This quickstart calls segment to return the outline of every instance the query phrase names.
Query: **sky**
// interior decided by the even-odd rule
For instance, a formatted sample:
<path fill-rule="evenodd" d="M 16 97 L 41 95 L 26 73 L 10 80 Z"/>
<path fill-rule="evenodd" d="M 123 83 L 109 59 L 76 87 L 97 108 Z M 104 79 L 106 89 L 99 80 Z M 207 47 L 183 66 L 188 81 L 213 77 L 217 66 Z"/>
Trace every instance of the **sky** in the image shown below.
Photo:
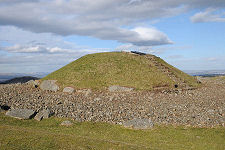
<path fill-rule="evenodd" d="M 123 51 L 129 51 L 134 50 L 156 55 L 160 57 L 172 65 L 182 70 L 225 70 L 225 0 L 123 0 L 0 0 L 0 73 L 22 73 L 45 72 L 52 72 L 73 61 L 87 54 L 100 52 Z"/>

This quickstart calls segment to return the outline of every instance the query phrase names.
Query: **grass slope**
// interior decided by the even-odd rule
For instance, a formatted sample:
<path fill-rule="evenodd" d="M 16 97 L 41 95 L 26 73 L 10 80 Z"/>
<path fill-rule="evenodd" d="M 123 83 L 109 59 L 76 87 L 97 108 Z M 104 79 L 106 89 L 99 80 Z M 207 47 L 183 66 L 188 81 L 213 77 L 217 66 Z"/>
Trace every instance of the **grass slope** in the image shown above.
<path fill-rule="evenodd" d="M 68 127 L 60 126 L 60 123 L 66 118 L 53 118 L 45 119 L 40 122 L 33 120 L 19 120 L 5 116 L 3 113 L 0 113 L 0 150 L 11 149 L 35 149 L 39 150 L 44 149 L 94 149 L 98 150 L 105 149 L 132 149 L 137 150 L 150 149 L 159 150 L 163 149 L 196 150 L 225 150 L 225 128 L 221 127 L 215 128 L 202 128 L 180 127 L 164 126 L 155 127 L 150 130 L 133 130 L 124 128 L 118 125 L 112 125 L 105 123 L 98 123 L 86 122 L 80 123 L 74 122 L 74 126 Z"/>
<path fill-rule="evenodd" d="M 84 56 L 77 60 L 48 75 L 41 80 L 46 80 L 48 79 L 53 80 L 57 80 L 57 82 L 61 87 L 70 86 L 80 89 L 84 88 L 99 89 L 103 89 L 111 85 L 118 85 L 128 87 L 133 87 L 138 90 L 150 90 L 156 87 L 174 87 L 174 82 L 168 76 L 156 68 L 151 61 L 142 56 L 119 52 L 110 52 L 106 53 L 101 53 L 91 54 Z M 196 82 L 194 78 L 176 69 L 169 65 L 159 58 L 156 59 L 165 64 L 169 67 L 180 77 L 185 80 L 188 84 L 196 86 L 195 85 Z"/>

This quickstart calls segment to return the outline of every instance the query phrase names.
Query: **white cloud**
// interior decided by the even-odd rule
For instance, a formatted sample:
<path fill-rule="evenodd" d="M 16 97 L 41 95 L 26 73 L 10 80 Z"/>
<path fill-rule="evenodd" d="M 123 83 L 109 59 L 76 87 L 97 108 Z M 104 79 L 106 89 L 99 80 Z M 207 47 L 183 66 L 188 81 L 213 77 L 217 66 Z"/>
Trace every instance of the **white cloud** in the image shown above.
<path fill-rule="evenodd" d="M 21 0 L 23 1 L 15 0 L 11 1 L 7 0 L 2 0 L 0 6 L 0 25 L 10 25 L 34 32 L 39 33 L 51 33 L 64 36 L 71 35 L 89 36 L 105 40 L 115 40 L 122 43 L 131 43 L 135 45 L 139 45 L 144 44 L 149 46 L 161 44 L 168 44 L 168 41 L 158 42 L 157 35 L 150 38 L 148 35 L 148 40 L 143 38 L 133 30 L 128 30 L 131 28 L 138 28 L 134 25 L 138 22 L 139 24 L 160 19 L 164 17 L 169 17 L 195 9 L 204 9 L 209 7 L 216 8 L 225 8 L 225 1 L 221 0 L 182 0 L 184 1 L 176 0 L 159 0 L 155 1 L 151 0 L 81 0 L 45 0 Z M 224 19 L 217 17 L 216 21 L 221 21 Z M 125 25 L 129 28 L 124 28 Z M 154 32 L 156 34 L 160 32 Z M 161 33 L 158 35 L 161 36 Z"/>
<path fill-rule="evenodd" d="M 173 43 L 165 34 L 161 32 L 154 28 L 147 28 L 141 27 L 137 27 L 132 30 L 133 31 L 134 31 L 138 33 L 138 39 L 137 37 L 136 42 L 131 42 L 137 45 L 150 46 L 156 45 L 171 44 Z M 149 43 L 147 42 L 151 41 L 151 43 Z"/>
<path fill-rule="evenodd" d="M 37 46 L 19 45 L 12 45 L 14 46 L 2 47 L 1 48 L 1 49 L 9 52 L 16 53 L 69 53 L 74 52 L 73 50 L 60 48 L 58 47 L 48 47 L 36 45 Z"/>
<path fill-rule="evenodd" d="M 209 8 L 205 10 L 205 11 L 197 13 L 190 18 L 192 22 L 196 23 L 205 22 L 225 22 L 225 19 L 224 12 L 219 14 L 217 11 L 219 10 L 213 8 Z"/>
<path fill-rule="evenodd" d="M 26 70 L 30 71 L 40 70 L 46 70 L 43 68 L 56 68 L 69 62 L 83 55 L 90 53 L 104 51 L 110 51 L 110 49 L 94 49 L 85 45 L 78 45 L 75 43 L 65 41 L 64 37 L 70 35 L 75 35 L 92 37 L 105 40 L 113 40 L 124 44 L 115 49 L 122 50 L 137 50 L 149 53 L 157 54 L 166 50 L 161 47 L 151 47 L 160 45 L 171 44 L 172 42 L 166 34 L 153 27 L 147 27 L 146 23 L 158 21 L 162 18 L 170 17 L 193 10 L 206 10 L 206 16 L 212 21 L 222 22 L 223 18 L 222 14 L 216 11 L 207 12 L 209 7 L 218 10 L 223 10 L 225 7 L 225 0 L 177 0 L 116 0 L 66 0 L 0 0 L 0 68 L 12 68 L 13 65 L 16 73 L 23 65 L 31 66 Z M 2 53 L 7 53 L 7 56 L 3 56 Z"/>
<path fill-rule="evenodd" d="M 139 51 L 150 54 L 155 54 L 159 52 L 155 50 L 153 50 L 152 46 L 138 46 L 131 44 L 123 44 L 125 45 L 121 45 L 115 48 L 116 51 L 128 51 L 126 52 L 135 51 Z"/>

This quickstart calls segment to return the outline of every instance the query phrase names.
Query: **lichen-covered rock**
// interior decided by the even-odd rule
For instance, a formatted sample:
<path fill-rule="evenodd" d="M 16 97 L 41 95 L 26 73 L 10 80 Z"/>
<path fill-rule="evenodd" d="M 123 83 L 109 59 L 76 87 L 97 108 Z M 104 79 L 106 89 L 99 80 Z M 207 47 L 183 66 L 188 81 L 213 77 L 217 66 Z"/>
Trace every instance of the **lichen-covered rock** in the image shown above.
<path fill-rule="evenodd" d="M 107 89 L 111 92 L 129 92 L 133 90 L 133 88 L 123 87 L 116 85 L 112 85 L 114 86 L 111 86 Z"/>
<path fill-rule="evenodd" d="M 65 121 L 64 121 L 59 125 L 66 126 L 70 126 L 74 124 L 70 121 L 68 120 L 67 120 Z"/>
<path fill-rule="evenodd" d="M 134 119 L 127 121 L 123 124 L 125 128 L 126 127 L 136 129 L 149 129 L 153 127 L 154 125 L 152 121 L 150 120 L 152 119 Z"/>
<path fill-rule="evenodd" d="M 34 119 L 40 121 L 44 118 L 44 119 L 48 118 L 54 114 L 48 109 L 43 109 L 45 110 L 40 111 L 35 115 Z"/>
<path fill-rule="evenodd" d="M 35 111 L 30 109 L 11 109 L 5 113 L 7 114 L 5 115 L 9 115 L 8 116 L 20 119 L 30 119 L 35 115 Z"/>
<path fill-rule="evenodd" d="M 43 90 L 54 91 L 55 92 L 59 90 L 59 86 L 56 84 L 56 80 L 46 80 L 42 81 L 42 83 L 40 84 L 40 88 Z"/>
<path fill-rule="evenodd" d="M 63 92 L 68 93 L 73 93 L 74 92 L 74 88 L 70 87 L 65 87 L 63 90 Z"/>
<path fill-rule="evenodd" d="M 34 119 L 38 121 L 41 121 L 43 118 L 43 113 L 42 112 L 38 112 L 35 116 Z"/>
<path fill-rule="evenodd" d="M 44 120 L 45 119 L 51 117 L 54 113 L 50 111 L 52 110 L 47 109 L 45 109 L 41 111 L 43 115 Z"/>
<path fill-rule="evenodd" d="M 27 82 L 25 82 L 33 87 L 37 88 L 39 85 L 39 81 L 37 80 L 30 80 Z"/>

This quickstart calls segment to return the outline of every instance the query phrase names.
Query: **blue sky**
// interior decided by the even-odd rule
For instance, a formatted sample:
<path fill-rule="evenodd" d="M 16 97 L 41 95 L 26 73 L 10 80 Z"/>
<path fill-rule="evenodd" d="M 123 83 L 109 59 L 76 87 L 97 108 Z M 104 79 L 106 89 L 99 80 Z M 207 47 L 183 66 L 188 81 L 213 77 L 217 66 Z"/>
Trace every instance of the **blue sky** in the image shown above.
<path fill-rule="evenodd" d="M 217 0 L 159 0 L 155 1 L 151 0 L 97 0 L 93 1 L 89 0 L 44 0 L 2 0 L 0 3 L 0 73 L 20 73 L 43 72 L 51 72 L 84 55 L 99 52 L 117 51 L 126 50 L 124 51 L 136 50 L 152 54 L 159 56 L 172 65 L 182 70 L 225 70 L 225 1 Z"/>

